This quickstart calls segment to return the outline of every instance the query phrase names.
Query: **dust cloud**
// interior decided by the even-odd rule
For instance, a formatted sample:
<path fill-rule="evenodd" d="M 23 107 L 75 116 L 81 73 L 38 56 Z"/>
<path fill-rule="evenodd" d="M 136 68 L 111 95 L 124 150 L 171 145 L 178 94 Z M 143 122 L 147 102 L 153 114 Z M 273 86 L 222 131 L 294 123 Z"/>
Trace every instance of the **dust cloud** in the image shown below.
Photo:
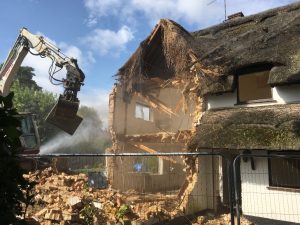
<path fill-rule="evenodd" d="M 84 118 L 82 122 L 74 134 L 72 135 L 62 132 L 58 133 L 57 135 L 47 142 L 41 146 L 40 150 L 40 154 L 48 154 L 52 153 L 57 152 L 63 153 L 62 150 L 68 148 L 74 148 L 75 151 L 79 153 L 80 149 L 76 149 L 80 144 L 84 143 L 88 143 L 95 142 L 95 138 L 100 139 L 108 138 L 104 131 L 98 127 L 95 127 L 95 124 L 93 120 L 88 119 Z"/>

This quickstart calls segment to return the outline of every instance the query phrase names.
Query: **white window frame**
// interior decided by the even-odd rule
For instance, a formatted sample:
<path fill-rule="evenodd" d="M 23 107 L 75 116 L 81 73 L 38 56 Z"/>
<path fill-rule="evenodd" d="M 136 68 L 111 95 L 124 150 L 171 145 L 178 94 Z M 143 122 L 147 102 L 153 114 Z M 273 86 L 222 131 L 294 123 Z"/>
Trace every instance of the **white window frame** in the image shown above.
<path fill-rule="evenodd" d="M 148 106 L 144 104 L 140 103 L 137 102 L 135 106 L 135 118 L 141 119 L 147 121 L 153 121 L 152 118 L 152 109 Z"/>

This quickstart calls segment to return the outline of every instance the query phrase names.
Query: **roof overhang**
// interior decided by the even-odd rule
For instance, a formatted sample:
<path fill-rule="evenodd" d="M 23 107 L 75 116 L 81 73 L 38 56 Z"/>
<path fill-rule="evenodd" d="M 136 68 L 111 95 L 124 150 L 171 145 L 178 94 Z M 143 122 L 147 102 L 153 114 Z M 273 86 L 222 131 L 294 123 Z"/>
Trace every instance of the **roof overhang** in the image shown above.
<path fill-rule="evenodd" d="M 300 150 L 300 103 L 297 104 L 275 105 L 256 107 L 244 107 L 225 109 L 205 112 L 201 120 L 194 137 L 189 144 L 189 148 L 194 152 L 197 148 L 202 149 L 221 149 L 242 150 L 246 149 L 255 150 Z"/>

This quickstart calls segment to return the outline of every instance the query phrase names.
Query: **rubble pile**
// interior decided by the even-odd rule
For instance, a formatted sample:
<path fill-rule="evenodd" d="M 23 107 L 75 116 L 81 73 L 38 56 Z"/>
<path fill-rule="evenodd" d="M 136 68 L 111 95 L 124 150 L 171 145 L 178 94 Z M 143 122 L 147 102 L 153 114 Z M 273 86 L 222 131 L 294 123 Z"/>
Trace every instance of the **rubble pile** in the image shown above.
<path fill-rule="evenodd" d="M 178 199 L 176 194 L 168 194 L 164 193 L 152 194 L 141 194 L 131 190 L 121 193 L 110 188 L 101 190 L 88 187 L 88 179 L 87 175 L 82 173 L 74 175 L 70 175 L 65 173 L 58 173 L 50 167 L 42 171 L 38 171 L 24 175 L 26 179 L 36 182 L 35 191 L 35 206 L 28 209 L 26 217 L 30 218 L 31 224 L 40 225 L 50 225 L 54 224 L 65 225 L 79 225 L 83 224 L 96 225 L 152 225 L 156 224 L 183 225 L 180 223 L 172 222 L 174 218 L 184 217 L 184 215 L 178 208 L 179 204 Z M 196 218 L 192 221 L 187 224 L 200 225 L 230 225 L 230 215 L 224 214 L 217 217 L 213 215 L 207 215 L 195 217 Z M 241 225 L 253 225 L 242 217 Z"/>
<path fill-rule="evenodd" d="M 209 214 L 207 214 L 203 216 L 199 216 L 193 221 L 192 225 L 230 225 L 231 223 L 230 218 L 230 214 L 224 214 L 217 216 L 216 216 L 213 214 L 207 213 Z M 254 225 L 254 224 L 243 217 L 241 217 L 241 225 Z"/>
<path fill-rule="evenodd" d="M 150 194 L 146 196 L 137 193 L 133 191 L 129 191 L 125 193 L 121 193 L 110 188 L 101 190 L 95 189 L 88 187 L 88 179 L 87 175 L 82 173 L 74 175 L 70 175 L 63 173 L 57 173 L 51 167 L 42 171 L 38 171 L 24 175 L 26 179 L 36 182 L 35 191 L 35 203 L 34 207 L 28 209 L 27 217 L 35 220 L 38 224 L 43 225 L 58 224 L 63 225 L 92 224 L 111 225 L 126 224 L 126 221 L 131 221 L 127 224 L 139 224 L 148 225 L 163 221 L 170 220 L 181 213 L 175 209 L 178 203 L 175 195 L 161 195 Z M 120 211 L 125 205 L 129 210 L 122 214 Z"/>

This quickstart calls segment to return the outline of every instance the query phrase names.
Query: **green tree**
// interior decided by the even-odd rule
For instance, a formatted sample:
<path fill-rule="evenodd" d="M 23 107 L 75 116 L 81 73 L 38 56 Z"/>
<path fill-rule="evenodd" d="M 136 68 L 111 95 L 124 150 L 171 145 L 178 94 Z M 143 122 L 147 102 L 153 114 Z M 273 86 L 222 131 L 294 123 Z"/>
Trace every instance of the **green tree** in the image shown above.
<path fill-rule="evenodd" d="M 15 95 L 13 102 L 16 109 L 20 112 L 30 112 L 36 114 L 39 128 L 40 137 L 42 141 L 46 141 L 53 136 L 59 132 L 59 129 L 54 126 L 50 124 L 45 122 L 45 118 L 55 104 L 57 96 L 49 92 L 45 91 L 39 86 L 36 83 L 33 79 L 35 72 L 34 68 L 27 66 L 21 66 L 18 70 L 15 79 L 11 88 Z M 1 64 L 0 69 L 2 68 L 3 64 Z"/>
<path fill-rule="evenodd" d="M 16 80 L 18 80 L 20 85 L 26 87 L 32 88 L 33 89 L 40 90 L 43 89 L 39 86 L 37 84 L 33 79 L 33 78 L 35 75 L 34 70 L 35 72 L 34 68 L 26 66 L 21 66 L 18 71 L 17 73 Z"/>
<path fill-rule="evenodd" d="M 33 184 L 23 178 L 23 171 L 20 167 L 20 165 L 16 156 L 21 145 L 19 138 L 21 133 L 18 128 L 20 125 L 20 121 L 16 117 L 18 114 L 12 103 L 13 93 L 11 93 L 6 97 L 0 96 L 0 225 L 17 224 L 21 221 L 16 217 L 24 214 L 22 205 L 28 203 L 30 199 L 32 199 L 33 195 L 29 194 L 33 188 Z"/>
<path fill-rule="evenodd" d="M 18 71 L 16 75 L 15 80 L 18 80 L 21 86 L 32 88 L 40 90 L 42 89 L 41 87 L 37 85 L 37 84 L 33 79 L 34 75 L 35 77 L 35 72 L 34 68 L 27 66 L 21 66 L 18 70 Z M 1 64 L 0 66 L 0 70 L 2 68 L 3 64 Z"/>

